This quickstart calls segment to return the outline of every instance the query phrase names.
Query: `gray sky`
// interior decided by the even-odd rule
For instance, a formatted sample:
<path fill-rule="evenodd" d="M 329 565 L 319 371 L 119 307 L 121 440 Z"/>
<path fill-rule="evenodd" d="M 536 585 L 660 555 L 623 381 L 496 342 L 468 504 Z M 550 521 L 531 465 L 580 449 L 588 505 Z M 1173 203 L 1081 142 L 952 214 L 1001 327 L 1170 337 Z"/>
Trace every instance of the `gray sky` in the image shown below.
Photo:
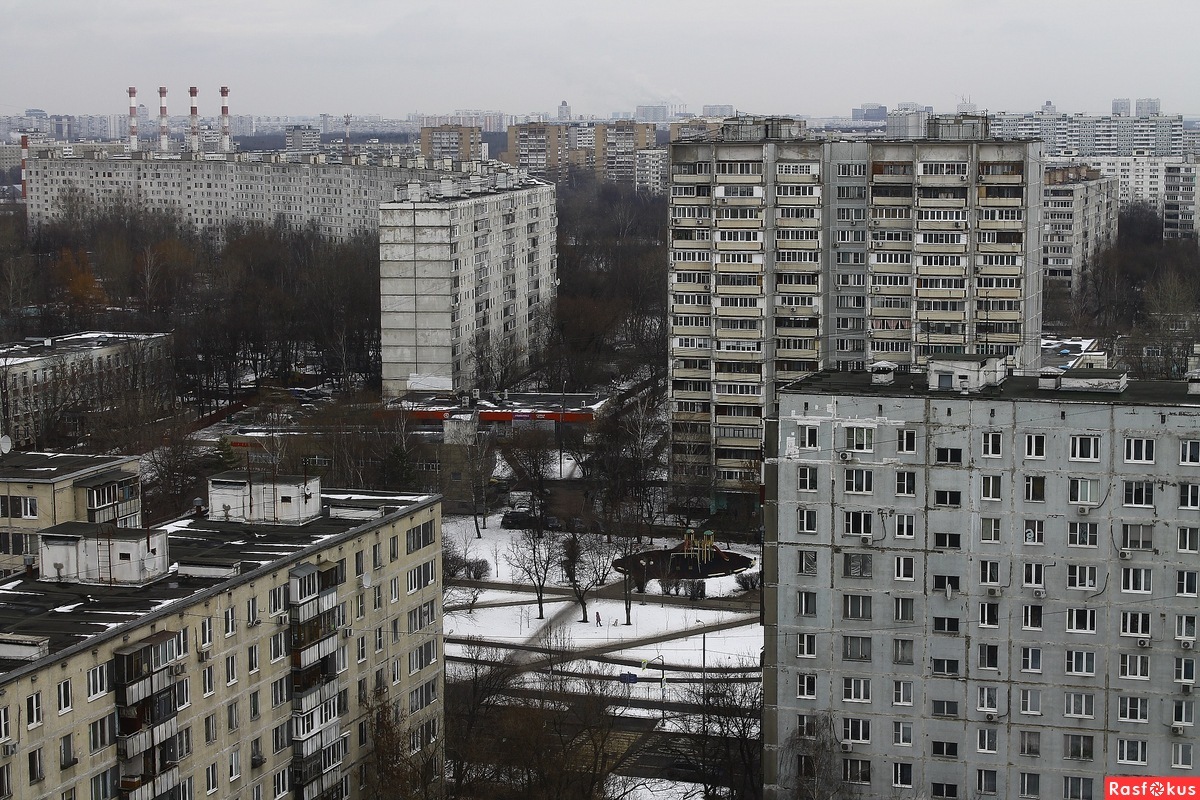
<path fill-rule="evenodd" d="M 128 85 L 138 86 L 140 101 L 156 112 L 158 86 L 166 85 L 171 114 L 187 114 L 189 85 L 199 86 L 202 115 L 218 113 L 220 85 L 231 87 L 231 113 L 267 115 L 341 113 L 395 115 L 479 107 L 513 113 L 552 111 L 565 98 L 577 114 L 605 114 L 661 101 L 684 103 L 697 114 L 704 104 L 730 104 L 750 113 L 845 114 L 862 102 L 916 101 L 950 111 L 963 95 L 987 110 L 1032 110 L 1051 98 L 1061 111 L 1108 113 L 1112 97 L 1161 97 L 1163 112 L 1200 114 L 1199 3 L 1194 0 L 890 0 L 502 0 L 191 0 L 0 0 L 0 116 L 39 106 L 52 113 L 126 113 Z"/>

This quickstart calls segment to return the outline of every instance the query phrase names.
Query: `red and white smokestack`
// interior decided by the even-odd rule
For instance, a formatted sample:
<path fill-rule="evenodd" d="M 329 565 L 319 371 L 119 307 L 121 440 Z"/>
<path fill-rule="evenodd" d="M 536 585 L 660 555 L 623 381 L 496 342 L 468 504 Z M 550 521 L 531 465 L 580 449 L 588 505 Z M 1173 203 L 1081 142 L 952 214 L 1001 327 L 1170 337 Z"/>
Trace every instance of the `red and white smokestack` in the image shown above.
<path fill-rule="evenodd" d="M 167 92 L 167 88 L 160 86 L 159 89 L 160 102 L 159 119 L 159 151 L 164 153 L 169 152 L 170 148 L 169 137 L 169 127 L 166 100 Z"/>
<path fill-rule="evenodd" d="M 221 113 L 221 131 L 220 148 L 221 152 L 227 153 L 232 151 L 231 142 L 231 134 L 228 102 L 229 88 L 222 85 L 220 92 L 222 100 Z"/>
<path fill-rule="evenodd" d="M 27 134 L 23 134 L 20 141 L 21 149 L 21 174 L 22 200 L 27 199 L 26 172 L 26 163 L 28 159 L 29 145 L 29 138 Z"/>
<path fill-rule="evenodd" d="M 199 119 L 197 99 L 198 91 L 197 87 L 193 86 L 189 88 L 190 100 L 190 116 L 188 150 L 192 152 L 200 152 L 199 139 Z"/>
<path fill-rule="evenodd" d="M 130 152 L 136 152 L 138 148 L 137 113 L 137 92 L 136 87 L 128 87 L 129 103 L 129 146 Z"/>

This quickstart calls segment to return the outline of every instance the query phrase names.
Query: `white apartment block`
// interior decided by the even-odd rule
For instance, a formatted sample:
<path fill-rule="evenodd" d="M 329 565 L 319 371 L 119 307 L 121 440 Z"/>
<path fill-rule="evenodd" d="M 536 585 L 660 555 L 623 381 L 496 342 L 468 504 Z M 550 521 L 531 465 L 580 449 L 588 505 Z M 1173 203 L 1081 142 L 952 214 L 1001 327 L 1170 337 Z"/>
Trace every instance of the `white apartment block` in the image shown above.
<path fill-rule="evenodd" d="M 792 120 L 728 120 L 714 137 L 671 143 L 670 370 L 673 423 L 673 476 L 693 482 L 710 481 L 718 506 L 734 499 L 753 504 L 757 496 L 763 418 L 773 415 L 777 387 L 820 369 L 860 370 L 878 358 L 912 367 L 943 354 L 992 354 L 1006 357 L 1014 370 L 1036 365 L 1041 324 L 1041 220 L 1042 172 L 1039 143 L 988 139 L 982 120 L 933 121 L 934 138 L 904 141 L 825 141 L 807 138 Z"/>
<path fill-rule="evenodd" d="M 314 224 L 323 235 L 340 240 L 377 229 L 380 204 L 392 200 L 395 187 L 406 185 L 413 175 L 428 172 L 423 159 L 393 160 L 393 165 L 333 164 L 316 155 L 301 163 L 288 162 L 276 155 L 264 161 L 253 161 L 240 154 L 195 155 L 188 153 L 161 159 L 150 153 L 137 153 L 131 158 L 110 158 L 107 154 L 83 152 L 75 157 L 63 157 L 53 150 L 35 151 L 27 162 L 27 209 L 30 228 L 61 218 L 66 200 L 73 195 L 102 206 L 118 195 L 150 208 L 176 212 L 188 224 L 219 237 L 228 224 L 237 221 L 271 225 L 281 221 L 296 230 Z M 455 177 L 468 172 L 486 172 L 494 168 L 493 162 L 459 164 Z"/>
<path fill-rule="evenodd" d="M 74 798 L 138 800 L 190 800 L 201 797 L 345 800 L 374 797 L 369 732 L 371 708 L 394 706 L 403 727 L 405 754 L 428 765 L 427 781 L 439 779 L 443 730 L 439 498 L 359 491 L 322 495 L 319 479 L 252 473 L 241 470 L 211 478 L 212 513 L 177 520 L 164 528 L 115 530 L 75 521 L 42 532 L 42 573 L 11 582 L 6 590 L 21 600 L 0 605 L 0 796 L 32 800 Z"/>
<path fill-rule="evenodd" d="M 1102 175 L 1117 178 L 1119 185 L 1119 199 L 1121 207 L 1142 203 L 1150 206 L 1164 219 L 1164 238 L 1195 239 L 1197 235 L 1196 226 L 1196 183 L 1197 167 L 1195 155 L 1173 156 L 1157 156 L 1143 150 L 1129 156 L 1080 159 L 1086 163 L 1099 169 Z"/>
<path fill-rule="evenodd" d="M 1132 382 L 1122 373 L 1102 369 L 1048 370 L 1039 377 L 1009 377 L 997 358 L 931 360 L 927 375 L 901 375 L 881 364 L 871 373 L 818 373 L 782 391 L 778 422 L 769 439 L 764 567 L 766 623 L 764 739 L 765 797 L 793 797 L 805 771 L 820 771 L 869 797 L 1097 799 L 1104 775 L 1196 775 L 1196 647 L 1200 594 L 1200 383 Z M 825 721 L 832 722 L 832 742 L 814 740 Z"/>
<path fill-rule="evenodd" d="M 669 155 L 667 149 L 647 149 L 637 151 L 635 155 L 635 188 L 639 191 L 654 195 L 662 195 L 666 193 L 668 185 L 668 173 Z"/>
<path fill-rule="evenodd" d="M 484 384 L 500 362 L 511 374 L 524 371 L 555 299 L 557 282 L 555 192 L 552 184 L 528 177 L 510 180 L 508 175 L 474 176 L 470 182 L 443 181 L 412 184 L 397 191 L 396 200 L 380 207 L 380 248 L 383 396 L 390 400 L 415 389 L 502 389 Z"/>
<path fill-rule="evenodd" d="M 1000 112 L 990 115 L 992 134 L 1003 138 L 1042 139 L 1045 154 L 1088 158 L 1127 156 L 1141 150 L 1156 156 L 1177 156 L 1185 153 L 1182 115 L 1146 115 L 1132 116 L 1043 113 L 1039 112 L 1011 113 Z"/>
<path fill-rule="evenodd" d="M 1044 178 L 1043 202 L 1042 269 L 1044 279 L 1062 284 L 1073 292 L 1078 292 L 1086 272 L 1094 263 L 1103 250 L 1115 244 L 1119 209 L 1117 178 L 1110 176 L 1101 176 L 1098 170 L 1083 166 L 1047 168 Z"/>

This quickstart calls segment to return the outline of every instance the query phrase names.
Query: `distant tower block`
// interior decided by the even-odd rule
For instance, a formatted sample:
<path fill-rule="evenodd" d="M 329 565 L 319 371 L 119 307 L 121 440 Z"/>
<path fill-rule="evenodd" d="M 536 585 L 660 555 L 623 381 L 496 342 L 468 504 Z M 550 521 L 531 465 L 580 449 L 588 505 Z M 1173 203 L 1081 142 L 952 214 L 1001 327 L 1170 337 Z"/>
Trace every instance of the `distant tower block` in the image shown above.
<path fill-rule="evenodd" d="M 223 86 L 219 89 L 222 100 L 221 113 L 220 151 L 224 153 L 232 152 L 230 120 L 229 114 L 228 99 L 229 91 L 228 87 Z"/>
<path fill-rule="evenodd" d="M 137 88 L 132 86 L 128 88 L 129 104 L 129 148 L 131 152 L 136 152 L 138 148 L 137 113 Z"/>
<path fill-rule="evenodd" d="M 166 99 L 167 95 L 167 88 L 160 86 L 159 89 L 160 104 L 159 115 L 159 151 L 164 153 L 169 152 L 170 148 L 169 133 L 169 126 Z"/>
<path fill-rule="evenodd" d="M 189 135 L 188 146 L 188 150 L 194 153 L 200 151 L 199 136 L 199 124 L 198 103 L 197 99 L 198 91 L 197 87 L 193 86 L 189 88 L 190 102 Z"/>

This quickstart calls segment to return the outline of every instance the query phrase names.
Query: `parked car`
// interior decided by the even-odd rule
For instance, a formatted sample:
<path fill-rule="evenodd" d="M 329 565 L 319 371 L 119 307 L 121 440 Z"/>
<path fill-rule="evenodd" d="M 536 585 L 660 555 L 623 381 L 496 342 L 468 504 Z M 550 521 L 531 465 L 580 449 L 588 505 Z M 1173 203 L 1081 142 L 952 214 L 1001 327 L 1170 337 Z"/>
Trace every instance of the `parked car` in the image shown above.
<path fill-rule="evenodd" d="M 544 519 L 544 529 L 550 531 L 563 531 L 563 526 L 561 520 L 554 516 L 546 516 Z"/>
<path fill-rule="evenodd" d="M 504 513 L 501 520 L 501 527 L 505 529 L 522 529 L 530 527 L 533 521 L 533 517 L 528 511 L 522 510 L 512 510 Z"/>

